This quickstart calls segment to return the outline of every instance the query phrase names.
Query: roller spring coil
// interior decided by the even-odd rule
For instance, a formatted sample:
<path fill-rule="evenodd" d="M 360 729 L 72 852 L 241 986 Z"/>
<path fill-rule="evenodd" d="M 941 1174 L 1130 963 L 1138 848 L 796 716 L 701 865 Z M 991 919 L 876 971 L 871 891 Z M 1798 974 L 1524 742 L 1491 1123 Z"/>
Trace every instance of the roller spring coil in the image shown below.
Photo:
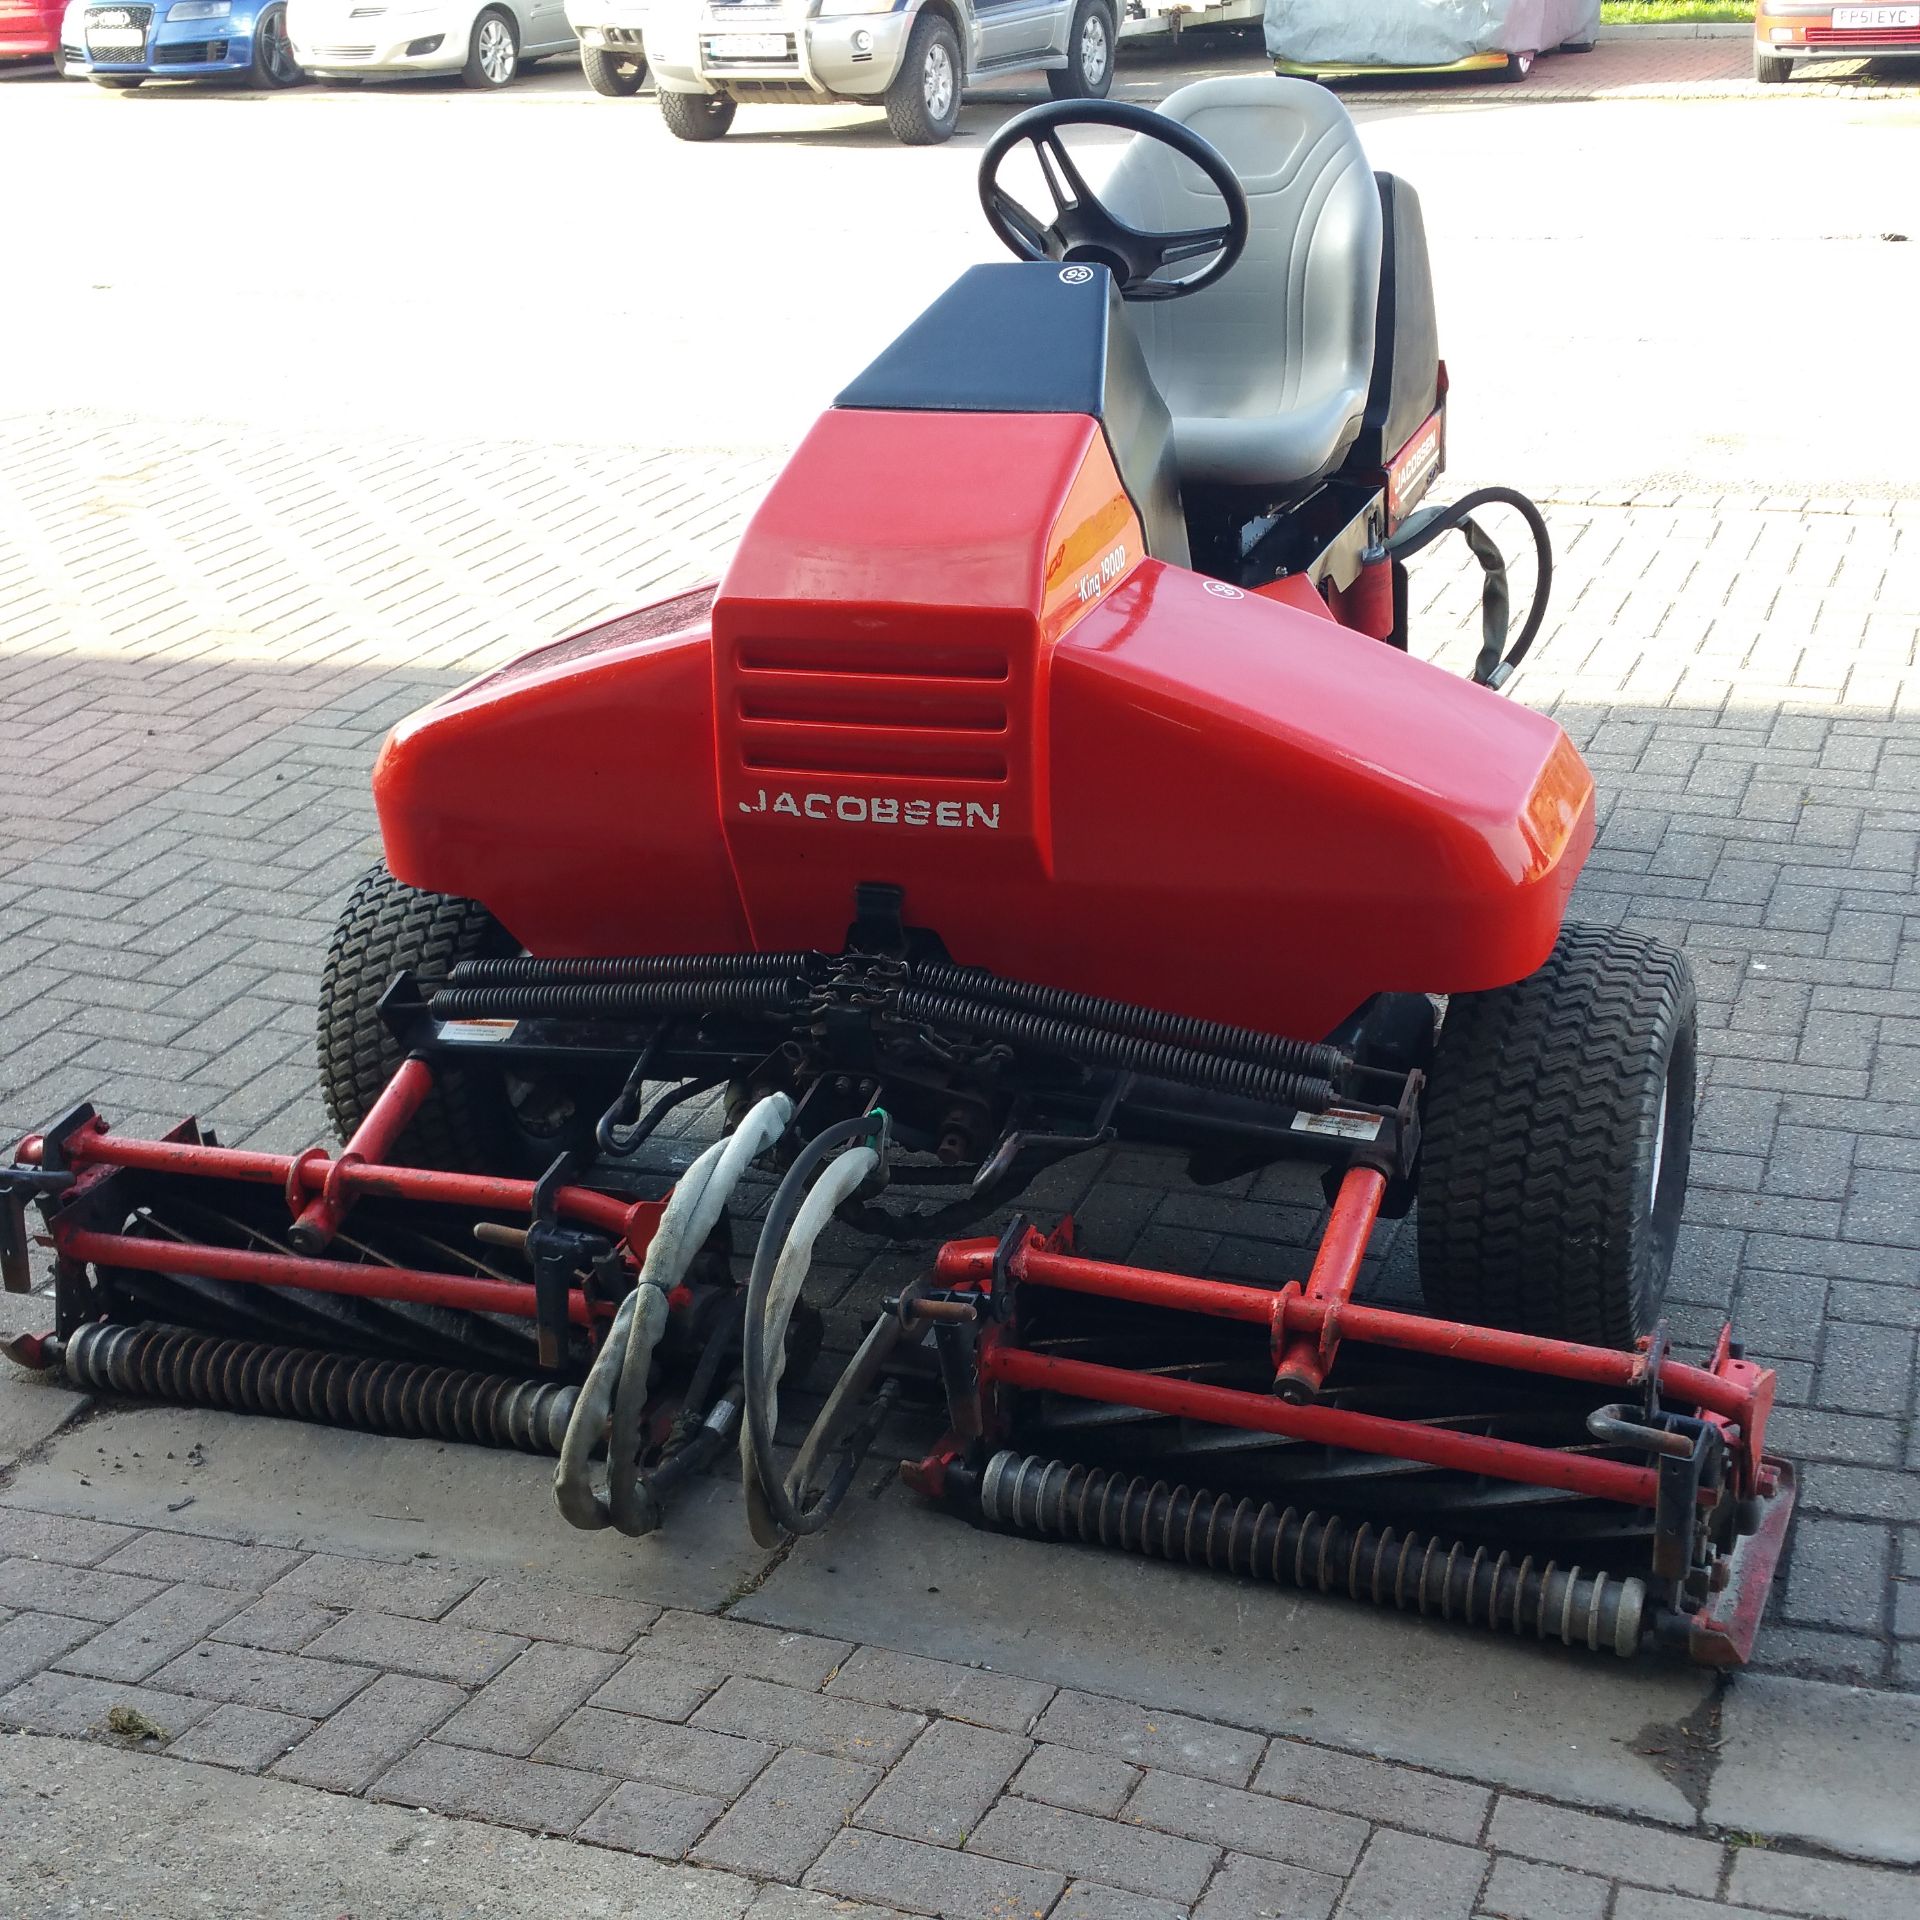
<path fill-rule="evenodd" d="M 983 1004 L 972 1000 L 910 988 L 899 993 L 898 1008 L 905 1018 L 962 1028 L 1019 1048 L 1031 1048 L 1271 1104 L 1321 1112 L 1337 1103 L 1334 1085 L 1326 1078 L 1127 1035 L 1037 1012 Z"/>
<path fill-rule="evenodd" d="M 442 988 L 433 994 L 427 1006 L 434 1019 L 616 1018 L 716 1011 L 789 1014 L 795 1005 L 793 983 L 785 977 L 732 980 L 665 980 L 646 982 L 591 982 Z"/>
<path fill-rule="evenodd" d="M 76 1386 L 235 1412 L 252 1412 L 365 1431 L 557 1454 L 577 1397 L 577 1387 L 396 1360 L 382 1360 L 162 1328 L 93 1323 L 75 1330 L 65 1344 L 64 1368 Z"/>
<path fill-rule="evenodd" d="M 1255 1061 L 1268 1066 L 1330 1079 L 1335 1079 L 1350 1062 L 1339 1049 L 1200 1018 L 1177 1015 L 1085 993 L 1006 979 L 982 970 L 929 961 L 913 966 L 914 984 L 930 990 L 948 992 L 1150 1040 Z"/>
<path fill-rule="evenodd" d="M 1642 1645 L 1647 1596 L 1643 1580 L 1594 1574 L 1437 1536 L 1348 1523 L 1338 1516 L 1275 1505 L 1007 1451 L 994 1455 L 982 1479 L 981 1498 L 986 1517 L 996 1524 L 1248 1576 L 1406 1611 L 1631 1656 Z"/>
<path fill-rule="evenodd" d="M 785 978 L 805 972 L 814 956 L 802 951 L 779 953 L 552 959 L 523 956 L 472 959 L 457 962 L 448 974 L 448 985 L 458 987 L 595 983 L 636 983 L 667 980 L 743 979 L 770 976 Z"/>

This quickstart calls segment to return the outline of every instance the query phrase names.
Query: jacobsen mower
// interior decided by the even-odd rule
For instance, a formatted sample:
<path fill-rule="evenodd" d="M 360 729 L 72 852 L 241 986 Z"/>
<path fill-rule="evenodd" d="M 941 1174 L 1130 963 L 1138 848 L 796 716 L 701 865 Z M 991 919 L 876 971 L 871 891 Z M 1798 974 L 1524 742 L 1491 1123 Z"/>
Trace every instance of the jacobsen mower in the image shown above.
<path fill-rule="evenodd" d="M 982 161 L 985 216 L 1020 261 L 969 270 L 820 418 L 756 514 L 723 581 L 530 652 L 400 724 L 373 775 L 386 857 L 355 889 L 328 954 L 319 1013 L 321 1077 L 344 1147 L 286 1156 L 222 1147 L 190 1121 L 159 1141 L 123 1138 L 87 1105 L 22 1143 L 4 1180 L 7 1284 L 27 1286 L 29 1200 L 53 1249 L 58 1326 L 14 1355 L 110 1391 L 552 1452 L 567 1518 L 646 1534 L 682 1482 L 737 1444 L 754 1533 L 768 1543 L 824 1525 L 889 1417 L 928 1416 L 910 1484 L 979 1524 L 1125 1549 L 1621 1654 L 1659 1645 L 1720 1665 L 1747 1657 L 1790 1517 L 1794 1476 L 1764 1449 L 1774 1379 L 1724 1335 L 1697 1365 L 1672 1356 L 1659 1315 L 1687 1180 L 1695 1081 L 1695 994 L 1684 958 L 1647 937 L 1564 919 L 1595 830 L 1593 780 L 1562 730 L 1498 693 L 1539 628 L 1550 570 L 1539 513 L 1505 489 L 1422 505 L 1444 456 L 1445 391 L 1419 205 L 1405 181 L 1372 174 L 1342 106 L 1309 83 L 1207 79 L 1152 110 L 1095 101 L 1043 106 L 1008 123 Z M 1115 1264 L 1009 1209 L 1042 1169 L 1116 1142 L 1180 1151 L 1203 1183 L 1290 1161 L 1320 1173 L 1331 1208 L 1307 1279 L 1225 1282 Z M 1485 570 L 1484 645 L 1469 679 L 1409 656 L 1406 562 L 1456 528 Z M 831 1222 L 926 1250 L 839 1368 L 802 1286 Z M 1424 1315 L 1355 1300 L 1371 1229 L 1415 1206 Z M 706 1094 L 725 1127 L 664 1195 L 645 1144 L 673 1109 Z M 1505 563 L 1474 514 L 1500 502 L 1534 529 L 1539 584 L 1510 646 Z M 1133 135 L 1096 192 L 1060 136 L 1084 125 Z M 1016 149 L 1049 189 L 1043 216 L 1005 182 Z"/>

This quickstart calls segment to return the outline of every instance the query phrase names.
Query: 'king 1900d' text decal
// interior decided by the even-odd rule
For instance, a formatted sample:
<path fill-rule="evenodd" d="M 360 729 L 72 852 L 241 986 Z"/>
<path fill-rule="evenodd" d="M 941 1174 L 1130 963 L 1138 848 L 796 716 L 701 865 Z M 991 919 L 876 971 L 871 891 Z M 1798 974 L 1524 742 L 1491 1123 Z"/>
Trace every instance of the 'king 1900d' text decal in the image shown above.
<path fill-rule="evenodd" d="M 762 787 L 753 799 L 737 802 L 740 812 L 748 815 L 771 814 L 821 822 L 836 821 L 850 824 L 998 830 L 1001 823 L 1001 804 L 974 801 L 911 799 L 781 791 L 773 794 Z"/>

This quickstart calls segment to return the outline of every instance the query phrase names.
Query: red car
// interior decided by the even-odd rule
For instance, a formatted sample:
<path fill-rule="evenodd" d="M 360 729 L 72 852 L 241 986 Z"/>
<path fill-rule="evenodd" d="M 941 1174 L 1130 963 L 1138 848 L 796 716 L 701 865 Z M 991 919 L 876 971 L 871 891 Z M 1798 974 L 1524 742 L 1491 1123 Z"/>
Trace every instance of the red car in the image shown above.
<path fill-rule="evenodd" d="M 59 66 L 59 36 L 65 0 L 0 0 L 0 63 L 51 55 Z"/>
<path fill-rule="evenodd" d="M 1808 58 L 1920 57 L 1920 4 L 1831 5 L 1827 0 L 1758 0 L 1755 13 L 1754 75 L 1762 85 L 1786 82 L 1796 61 Z"/>

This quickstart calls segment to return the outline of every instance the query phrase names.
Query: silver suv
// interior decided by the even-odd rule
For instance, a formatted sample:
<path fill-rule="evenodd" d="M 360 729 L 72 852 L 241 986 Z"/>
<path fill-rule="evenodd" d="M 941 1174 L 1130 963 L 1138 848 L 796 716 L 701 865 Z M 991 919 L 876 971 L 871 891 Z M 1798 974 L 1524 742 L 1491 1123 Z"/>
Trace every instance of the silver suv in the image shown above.
<path fill-rule="evenodd" d="M 1041 70 L 1055 98 L 1104 97 L 1111 87 L 1117 33 L 1114 0 L 653 0 L 646 10 L 645 51 L 667 125 L 682 140 L 711 140 L 725 135 L 740 101 L 851 101 L 884 105 L 892 133 L 906 144 L 934 144 L 952 135 L 964 85 L 998 73 Z"/>

